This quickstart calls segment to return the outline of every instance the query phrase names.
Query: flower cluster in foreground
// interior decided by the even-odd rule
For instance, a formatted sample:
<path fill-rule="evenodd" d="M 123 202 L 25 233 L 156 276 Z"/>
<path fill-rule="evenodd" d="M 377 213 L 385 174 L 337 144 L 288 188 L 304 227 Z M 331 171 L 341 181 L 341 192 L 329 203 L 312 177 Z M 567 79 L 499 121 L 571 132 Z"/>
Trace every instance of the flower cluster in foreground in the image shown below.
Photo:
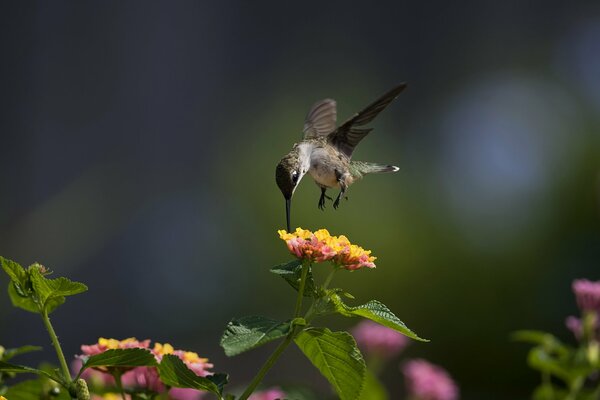
<path fill-rule="evenodd" d="M 169 344 L 155 343 L 151 349 L 149 340 L 139 341 L 133 337 L 122 340 L 100 338 L 97 343 L 90 345 L 81 345 L 83 354 L 77 357 L 80 359 L 102 353 L 108 350 L 115 349 L 137 348 L 148 349 L 160 363 L 164 355 L 171 354 L 177 356 L 197 375 L 203 377 L 213 374 L 208 370 L 214 366 L 208 363 L 208 359 L 199 357 L 197 353 L 175 349 Z M 156 367 L 135 367 L 124 373 L 121 378 L 124 387 L 133 390 L 147 390 L 162 394 L 168 390 L 161 381 Z M 183 400 L 199 399 L 203 393 L 193 389 L 184 389 L 174 388 L 169 391 L 169 398 Z M 96 382 L 101 382 L 106 385 L 114 384 L 113 378 L 107 374 L 102 377 L 94 376 L 83 376 Z M 101 372 L 108 373 L 107 369 L 97 369 Z"/>
<path fill-rule="evenodd" d="M 346 236 L 342 235 L 338 236 L 333 236 L 325 229 L 321 229 L 317 231 L 313 232 L 298 227 L 295 232 L 289 233 L 284 230 L 278 230 L 279 237 L 286 242 L 288 248 L 293 255 L 300 259 L 315 262 L 331 261 L 336 265 L 344 268 L 348 270 L 356 270 L 364 267 L 369 268 L 375 268 L 374 262 L 376 257 L 370 255 L 371 251 L 351 243 Z"/>
<path fill-rule="evenodd" d="M 457 386 L 447 372 L 442 368 L 436 365 L 430 363 L 422 359 L 415 359 L 406 363 L 402 368 L 405 378 L 408 391 L 413 399 L 424 400 L 456 400 L 459 396 L 459 391 Z"/>

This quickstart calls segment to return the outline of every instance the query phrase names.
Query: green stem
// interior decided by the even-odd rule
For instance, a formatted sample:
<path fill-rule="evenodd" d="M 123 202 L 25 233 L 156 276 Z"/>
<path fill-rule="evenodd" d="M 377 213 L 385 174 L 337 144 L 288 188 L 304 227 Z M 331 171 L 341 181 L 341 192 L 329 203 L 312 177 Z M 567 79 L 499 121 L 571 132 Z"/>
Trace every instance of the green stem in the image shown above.
<path fill-rule="evenodd" d="M 568 394 L 565 398 L 565 400 L 574 400 L 578 397 L 577 396 L 581 389 L 584 382 L 583 378 L 577 378 L 572 382 L 570 383 L 569 388 L 570 389 Z"/>
<path fill-rule="evenodd" d="M 296 333 L 296 329 L 294 329 L 285 339 L 276 349 L 261 368 L 250 384 L 239 398 L 238 400 L 246 400 L 253 392 L 260 383 L 266 374 L 272 367 L 284 351 L 289 345 L 292 341 Z"/>
<path fill-rule="evenodd" d="M 298 332 L 297 326 L 294 328 L 279 345 L 267 360 L 242 394 L 238 400 L 247 400 L 256 388 L 261 382 L 268 371 L 272 368 L 283 352 L 291 343 Z M 301 312 L 306 281 L 310 267 L 310 263 L 304 261 L 302 268 L 301 278 L 294 312 L 294 318 L 299 317 Z"/>
<path fill-rule="evenodd" d="M 593 399 L 600 399 L 600 382 L 593 392 L 592 396 L 590 397 Z"/>
<path fill-rule="evenodd" d="M 114 377 L 116 387 L 120 394 L 121 394 L 122 400 L 126 400 L 126 397 L 122 384 L 121 376 L 122 378 L 122 372 L 118 370 L 114 370 L 112 373 L 113 379 Z"/>
<path fill-rule="evenodd" d="M 68 367 L 61 347 L 57 336 L 55 332 L 48 316 L 48 314 L 45 310 L 40 313 L 43 320 L 45 326 L 50 336 L 51 340 L 56 352 L 60 365 L 64 381 L 62 383 L 65 387 L 69 388 L 72 382 L 70 372 Z"/>
<path fill-rule="evenodd" d="M 294 319 L 300 316 L 302 305 L 306 280 L 310 266 L 310 262 L 304 262 L 302 266 L 302 270 L 300 283 L 297 297 L 296 302 L 294 314 Z"/>
<path fill-rule="evenodd" d="M 339 269 L 339 267 L 335 266 L 334 267 L 334 268 L 327 277 L 323 285 L 323 289 L 326 290 L 329 285 L 332 279 L 335 274 Z"/>

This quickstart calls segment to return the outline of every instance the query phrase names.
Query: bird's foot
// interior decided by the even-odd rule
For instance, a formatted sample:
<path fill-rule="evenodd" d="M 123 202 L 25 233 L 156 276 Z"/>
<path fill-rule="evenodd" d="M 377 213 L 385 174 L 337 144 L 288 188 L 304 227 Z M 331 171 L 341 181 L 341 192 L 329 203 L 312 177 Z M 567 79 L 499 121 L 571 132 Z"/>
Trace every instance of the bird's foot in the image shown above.
<path fill-rule="evenodd" d="M 318 204 L 318 208 L 321 210 L 324 210 L 325 208 L 326 203 L 325 199 L 327 199 L 331 201 L 333 201 L 333 200 L 330 196 L 326 195 L 324 191 L 321 194 Z"/>
<path fill-rule="evenodd" d="M 337 197 L 333 204 L 334 209 L 337 209 L 339 207 L 341 196 L 337 196 Z"/>

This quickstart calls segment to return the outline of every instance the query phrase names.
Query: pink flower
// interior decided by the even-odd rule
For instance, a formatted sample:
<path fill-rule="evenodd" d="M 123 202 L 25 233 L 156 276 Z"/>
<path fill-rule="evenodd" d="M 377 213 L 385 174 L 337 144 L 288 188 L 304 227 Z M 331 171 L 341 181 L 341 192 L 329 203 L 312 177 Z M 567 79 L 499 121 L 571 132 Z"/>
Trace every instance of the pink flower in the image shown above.
<path fill-rule="evenodd" d="M 443 369 L 422 359 L 416 359 L 408 362 L 402 368 L 405 378 L 407 389 L 410 395 L 419 400 L 457 400 L 459 396 L 459 391 L 457 386 L 447 372 Z"/>
<path fill-rule="evenodd" d="M 595 311 L 596 313 L 600 313 L 600 281 L 593 282 L 586 279 L 573 280 L 572 287 L 573 291 L 576 297 L 577 303 L 581 311 Z"/>
<path fill-rule="evenodd" d="M 580 319 L 574 316 L 570 316 L 566 318 L 565 323 L 566 327 L 573 333 L 577 340 L 581 340 L 583 333 L 583 329 L 582 324 Z"/>
<path fill-rule="evenodd" d="M 364 352 L 381 358 L 388 359 L 394 357 L 408 345 L 409 341 L 407 337 L 392 329 L 368 320 L 364 320 L 353 328 L 352 333 L 358 345 Z"/>
<path fill-rule="evenodd" d="M 281 400 L 285 399 L 286 394 L 280 388 L 274 387 L 276 388 L 272 388 L 265 390 L 256 392 L 250 396 L 248 400 Z"/>
<path fill-rule="evenodd" d="M 566 327 L 572 332 L 577 340 L 582 340 L 584 333 L 582 320 L 578 318 L 573 316 L 566 317 L 565 323 Z M 596 340 L 600 339 L 600 318 L 594 317 L 591 322 L 592 326 L 592 333 L 591 331 L 592 338 L 595 338 Z"/>

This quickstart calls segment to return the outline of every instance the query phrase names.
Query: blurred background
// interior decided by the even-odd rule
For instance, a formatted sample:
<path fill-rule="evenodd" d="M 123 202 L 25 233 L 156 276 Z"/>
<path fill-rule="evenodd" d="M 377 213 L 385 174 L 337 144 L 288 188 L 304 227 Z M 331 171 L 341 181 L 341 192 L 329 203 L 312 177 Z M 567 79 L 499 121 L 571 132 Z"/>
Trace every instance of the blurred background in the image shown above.
<path fill-rule="evenodd" d="M 413 343 L 402 357 L 423 357 L 446 368 L 460 385 L 463 399 L 526 399 L 540 378 L 525 366 L 527 346 L 509 341 L 510 332 L 523 328 L 549 329 L 565 340 L 572 341 L 563 319 L 577 310 L 569 287 L 573 278 L 600 279 L 600 2 L 392 2 L 352 4 L 345 2 L 237 2 L 3 2 L 0 8 L 1 55 L 0 70 L 0 254 L 26 265 L 38 261 L 62 276 L 87 283 L 90 291 L 70 300 L 52 316 L 68 357 L 77 353 L 81 344 L 95 342 L 99 336 L 149 338 L 209 356 L 217 371 L 228 371 L 235 387 L 251 378 L 272 347 L 228 359 L 217 344 L 228 319 L 253 313 L 288 319 L 294 303 L 292 290 L 267 269 L 291 258 L 275 231 L 285 227 L 284 201 L 274 181 L 275 164 L 301 136 L 304 116 L 314 101 L 327 97 L 337 99 L 339 123 L 397 84 L 406 80 L 410 87 L 374 121 L 375 130 L 359 146 L 354 159 L 393 163 L 402 169 L 396 175 L 373 175 L 351 188 L 339 209 L 317 210 L 319 191 L 307 176 L 295 193 L 292 224 L 312 229 L 324 227 L 370 249 L 378 256 L 378 269 L 337 275 L 337 283 L 363 301 L 377 297 L 431 344 Z M 45 346 L 45 352 L 21 358 L 22 363 L 54 358 L 39 317 L 12 308 L 6 294 L 0 298 L 0 343 L 9 348 L 28 343 Z M 293 348 L 267 377 L 266 384 L 318 382 L 317 389 L 327 394 L 327 384 Z M 392 362 L 383 376 L 394 398 L 401 397 L 400 359 Z M 357 321 L 339 318 L 332 322 L 333 328 L 347 329 Z M 7 286 L 8 278 L 0 273 L 0 286 Z"/>

